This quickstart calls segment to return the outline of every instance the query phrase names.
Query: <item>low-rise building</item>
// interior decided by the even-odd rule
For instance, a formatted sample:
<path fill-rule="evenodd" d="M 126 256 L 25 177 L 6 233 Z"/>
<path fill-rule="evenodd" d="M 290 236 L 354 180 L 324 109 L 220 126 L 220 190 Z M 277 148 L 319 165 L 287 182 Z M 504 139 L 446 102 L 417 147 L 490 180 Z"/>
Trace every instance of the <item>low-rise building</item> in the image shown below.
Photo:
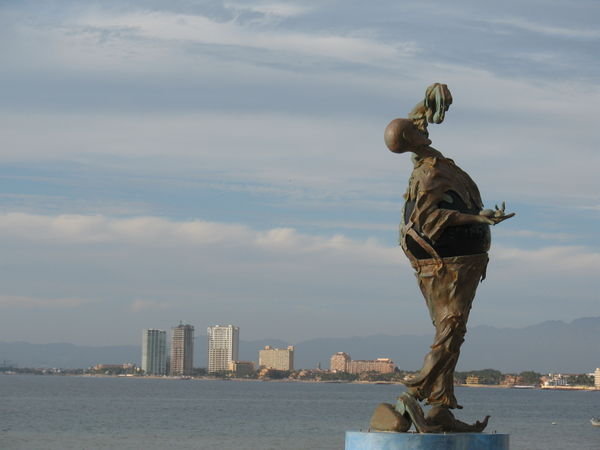
<path fill-rule="evenodd" d="M 541 379 L 541 386 L 567 386 L 570 384 L 568 379 L 572 376 L 558 373 L 551 373 Z"/>
<path fill-rule="evenodd" d="M 98 364 L 92 367 L 91 366 L 91 370 L 97 372 L 103 372 L 109 374 L 132 373 L 136 372 L 137 368 L 134 363 L 125 363 L 123 364 Z"/>
<path fill-rule="evenodd" d="M 480 384 L 480 380 L 479 376 L 474 375 L 470 375 L 466 377 L 466 379 L 465 383 L 468 385 L 476 385 Z"/>
<path fill-rule="evenodd" d="M 508 374 L 506 374 L 501 382 L 501 385 L 512 386 L 518 385 L 522 385 L 523 383 L 523 377 L 518 375 Z"/>
<path fill-rule="evenodd" d="M 253 362 L 247 361 L 231 361 L 229 364 L 229 369 L 236 377 L 240 377 L 247 376 L 253 374 L 255 370 Z"/>

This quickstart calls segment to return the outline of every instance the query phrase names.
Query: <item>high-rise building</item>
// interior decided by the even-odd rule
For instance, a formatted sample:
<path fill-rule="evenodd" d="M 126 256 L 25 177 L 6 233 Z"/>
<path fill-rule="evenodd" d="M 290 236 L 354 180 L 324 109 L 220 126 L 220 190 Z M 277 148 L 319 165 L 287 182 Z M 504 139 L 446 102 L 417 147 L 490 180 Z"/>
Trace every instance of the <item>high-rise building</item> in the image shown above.
<path fill-rule="evenodd" d="M 222 326 L 216 325 L 207 328 L 208 340 L 208 372 L 211 373 L 229 370 L 230 362 L 238 360 L 239 336 L 239 328 L 232 325 Z"/>
<path fill-rule="evenodd" d="M 594 375 L 595 384 L 594 384 L 596 389 L 600 389 L 600 368 L 596 368 Z"/>
<path fill-rule="evenodd" d="M 287 349 L 283 349 L 273 348 L 269 346 L 265 346 L 264 349 L 259 351 L 259 366 L 263 368 L 285 371 L 290 371 L 294 370 L 294 346 L 288 346 Z"/>
<path fill-rule="evenodd" d="M 338 352 L 331 356 L 330 363 L 330 370 L 333 372 L 349 372 L 349 368 L 351 359 L 347 353 L 343 352 Z"/>
<path fill-rule="evenodd" d="M 182 323 L 172 329 L 171 349 L 170 368 L 170 374 L 176 376 L 186 376 L 191 375 L 193 367 L 193 355 L 194 333 L 194 327 L 191 325 L 185 325 Z"/>
<path fill-rule="evenodd" d="M 166 375 L 166 370 L 167 351 L 166 348 L 166 331 L 155 329 L 143 329 L 142 354 L 142 364 L 141 368 L 146 375 Z"/>

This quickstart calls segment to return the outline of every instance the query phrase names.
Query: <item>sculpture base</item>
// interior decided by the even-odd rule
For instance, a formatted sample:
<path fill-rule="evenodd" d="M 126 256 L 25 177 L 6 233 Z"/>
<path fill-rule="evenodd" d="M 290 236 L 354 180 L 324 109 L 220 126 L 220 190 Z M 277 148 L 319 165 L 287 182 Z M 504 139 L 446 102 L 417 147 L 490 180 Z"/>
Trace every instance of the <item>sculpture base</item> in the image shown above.
<path fill-rule="evenodd" d="M 470 433 L 453 433 L 443 434 L 376 432 L 364 432 L 346 431 L 345 450 L 509 450 L 509 434 Z"/>

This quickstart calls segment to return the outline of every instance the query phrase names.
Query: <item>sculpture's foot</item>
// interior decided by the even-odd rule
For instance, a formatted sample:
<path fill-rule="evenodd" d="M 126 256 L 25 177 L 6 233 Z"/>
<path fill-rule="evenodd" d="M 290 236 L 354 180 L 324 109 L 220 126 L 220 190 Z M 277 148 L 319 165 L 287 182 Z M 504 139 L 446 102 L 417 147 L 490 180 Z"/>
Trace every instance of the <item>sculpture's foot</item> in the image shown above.
<path fill-rule="evenodd" d="M 405 432 L 409 430 L 412 424 L 410 417 L 406 414 L 401 414 L 393 408 L 395 407 L 388 403 L 381 403 L 376 408 L 371 418 L 370 425 L 370 429 L 376 431 Z"/>
<path fill-rule="evenodd" d="M 444 406 L 433 406 L 428 413 L 426 417 L 427 423 L 440 426 L 444 432 L 481 432 L 486 428 L 490 416 L 486 416 L 483 421 L 477 421 L 473 424 L 468 424 L 457 419 L 455 417 L 448 407 Z"/>
<path fill-rule="evenodd" d="M 490 416 L 486 416 L 483 421 L 477 421 L 473 424 L 468 424 L 455 418 L 449 407 L 445 406 L 433 406 L 426 415 L 424 413 L 417 399 L 409 392 L 404 392 L 398 399 L 395 409 L 396 415 L 392 414 L 389 409 L 379 413 L 388 415 L 383 417 L 401 417 L 405 420 L 409 418 L 407 429 L 393 429 L 389 426 L 385 429 L 375 427 L 374 424 L 375 413 L 372 419 L 371 424 L 372 428 L 384 431 L 407 431 L 410 427 L 410 421 L 414 424 L 416 430 L 420 433 L 461 432 L 481 432 L 486 428 Z M 407 424 L 403 422 L 403 428 Z M 386 404 L 382 404 L 378 408 Z"/>

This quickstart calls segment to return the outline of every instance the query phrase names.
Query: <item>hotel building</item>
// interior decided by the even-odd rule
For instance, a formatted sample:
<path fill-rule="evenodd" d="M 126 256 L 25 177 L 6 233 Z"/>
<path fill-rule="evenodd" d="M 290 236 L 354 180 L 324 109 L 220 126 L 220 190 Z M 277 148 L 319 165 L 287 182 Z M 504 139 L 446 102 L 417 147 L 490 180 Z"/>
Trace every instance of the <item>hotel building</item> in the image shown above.
<path fill-rule="evenodd" d="M 285 371 L 294 371 L 294 346 L 288 346 L 287 349 L 283 349 L 273 348 L 269 346 L 265 346 L 264 349 L 259 351 L 259 367 L 264 368 Z"/>
<path fill-rule="evenodd" d="M 391 373 L 395 372 L 395 364 L 390 358 L 378 358 L 375 360 L 351 360 L 351 356 L 343 352 L 338 352 L 331 357 L 330 362 L 330 370 L 333 372 L 347 372 L 353 374 L 358 374 L 366 372 Z"/>
<path fill-rule="evenodd" d="M 384 374 L 385 373 L 393 373 L 395 369 L 395 365 L 391 359 L 387 358 L 378 358 L 375 360 L 352 360 L 350 363 L 349 373 L 354 374 L 359 374 L 365 372 L 376 372 Z"/>
<path fill-rule="evenodd" d="M 208 372 L 211 373 L 230 370 L 230 362 L 238 360 L 239 336 L 239 328 L 232 325 L 222 326 L 216 325 L 207 328 L 208 342 Z"/>
<path fill-rule="evenodd" d="M 347 353 L 343 352 L 337 352 L 331 357 L 330 362 L 330 371 L 335 372 L 349 372 L 349 368 L 351 359 Z"/>
<path fill-rule="evenodd" d="M 147 375 L 166 375 L 166 362 L 167 358 L 166 341 L 166 331 L 155 329 L 143 329 L 142 352 L 142 363 L 141 370 Z"/>
<path fill-rule="evenodd" d="M 173 376 L 187 376 L 192 374 L 193 362 L 194 327 L 191 325 L 185 325 L 181 323 L 172 329 L 171 349 L 170 370 L 170 374 Z"/>

